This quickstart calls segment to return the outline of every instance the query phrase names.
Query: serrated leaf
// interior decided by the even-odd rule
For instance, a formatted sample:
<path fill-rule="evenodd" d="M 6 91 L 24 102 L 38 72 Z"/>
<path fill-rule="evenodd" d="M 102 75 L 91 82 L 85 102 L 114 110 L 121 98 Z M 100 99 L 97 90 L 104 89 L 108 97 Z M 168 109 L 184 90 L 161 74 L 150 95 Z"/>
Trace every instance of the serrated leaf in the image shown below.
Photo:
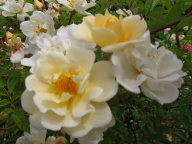
<path fill-rule="evenodd" d="M 12 97 L 13 102 L 14 101 L 20 98 L 23 92 L 19 92 L 21 91 L 14 93 Z"/>
<path fill-rule="evenodd" d="M 188 69 L 188 70 L 192 70 L 192 59 L 187 59 L 184 63 L 184 67 Z"/>
<path fill-rule="evenodd" d="M 20 71 L 18 70 L 10 70 L 0 69 L 0 75 L 14 74 L 20 74 Z"/>
<path fill-rule="evenodd" d="M 4 81 L 0 76 L 0 88 L 3 87 L 4 87 Z"/>
<path fill-rule="evenodd" d="M 180 138 L 184 140 L 185 138 L 186 140 L 186 135 L 182 130 L 178 130 L 174 132 L 174 135 L 176 135 L 180 137 Z"/>
<path fill-rule="evenodd" d="M 192 29 L 191 29 L 187 31 L 187 35 L 192 35 Z"/>
<path fill-rule="evenodd" d="M 0 101 L 0 107 L 8 105 L 10 102 L 10 100 L 6 99 L 4 99 Z"/>
<path fill-rule="evenodd" d="M 18 76 L 20 75 L 17 74 L 13 74 L 9 76 L 7 83 L 8 88 L 8 92 L 12 93 L 13 90 L 18 80 Z"/>
<path fill-rule="evenodd" d="M 157 4 L 158 4 L 159 0 L 147 0 L 145 6 L 145 14 L 147 17 L 149 13 L 154 9 Z"/>
<path fill-rule="evenodd" d="M 161 2 L 163 6 L 164 7 L 169 8 L 167 9 L 172 8 L 172 2 L 169 0 L 161 0 Z"/>
<path fill-rule="evenodd" d="M 3 111 L 1 112 L 4 114 L 9 114 L 13 112 L 13 109 L 11 108 L 7 108 Z"/>
<path fill-rule="evenodd" d="M 184 12 L 189 8 L 191 7 L 189 5 L 185 5 L 185 3 L 183 2 L 179 2 L 181 1 L 178 2 L 172 7 L 170 11 L 167 15 L 166 18 L 168 23 L 169 22 L 174 21 L 175 20 L 179 18 L 180 18 L 183 13 Z"/>
<path fill-rule="evenodd" d="M 192 36 L 186 36 L 181 40 L 192 40 Z"/>
<path fill-rule="evenodd" d="M 190 124 L 188 117 L 189 116 L 183 115 L 182 115 L 180 119 L 180 120 L 182 124 L 185 128 L 186 129 L 188 129 Z"/>
<path fill-rule="evenodd" d="M 16 123 L 20 129 L 24 131 L 29 132 L 29 123 L 28 118 L 24 116 L 24 112 L 25 113 L 22 109 L 19 109 L 15 111 L 11 116 L 12 118 Z"/>
<path fill-rule="evenodd" d="M 178 28 L 182 28 L 186 26 L 192 26 L 192 17 L 188 17 L 188 18 L 182 20 L 177 26 Z"/>
<path fill-rule="evenodd" d="M 7 91 L 5 89 L 1 88 L 0 89 L 0 96 L 7 96 Z"/>

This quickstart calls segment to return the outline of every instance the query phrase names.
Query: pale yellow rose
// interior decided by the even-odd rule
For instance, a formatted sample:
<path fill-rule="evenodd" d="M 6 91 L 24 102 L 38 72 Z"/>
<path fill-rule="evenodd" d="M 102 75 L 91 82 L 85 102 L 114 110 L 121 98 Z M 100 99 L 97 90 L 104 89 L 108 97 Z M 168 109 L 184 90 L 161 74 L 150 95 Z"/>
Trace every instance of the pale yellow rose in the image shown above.
<path fill-rule="evenodd" d="M 107 126 L 110 122 L 112 118 L 112 113 L 106 101 L 112 98 L 117 92 L 118 88 L 118 84 L 115 80 L 115 77 L 113 73 L 113 66 L 111 62 L 107 61 L 102 61 L 94 63 L 95 59 L 94 51 L 75 48 L 67 51 L 65 55 L 62 53 L 55 51 L 48 51 L 41 55 L 41 56 L 37 61 L 34 67 L 34 73 L 26 78 L 25 85 L 26 83 L 26 89 L 21 98 L 22 108 L 30 114 L 30 123 L 36 128 L 44 128 L 52 130 L 59 130 L 63 128 L 67 134 L 74 138 L 80 138 L 85 136 L 92 130 L 96 128 L 101 128 Z"/>
<path fill-rule="evenodd" d="M 94 16 L 90 16 L 84 17 L 83 22 L 74 30 L 73 35 L 78 39 L 90 42 L 93 42 L 102 47 L 102 50 L 106 52 L 112 52 L 126 47 L 132 43 L 133 43 L 145 40 L 140 37 L 145 34 L 147 27 L 147 25 L 145 21 L 141 19 L 142 18 L 138 15 L 133 15 L 123 18 L 121 15 L 118 19 L 116 16 L 112 15 L 107 11 L 106 11 L 105 15 L 97 14 Z"/>

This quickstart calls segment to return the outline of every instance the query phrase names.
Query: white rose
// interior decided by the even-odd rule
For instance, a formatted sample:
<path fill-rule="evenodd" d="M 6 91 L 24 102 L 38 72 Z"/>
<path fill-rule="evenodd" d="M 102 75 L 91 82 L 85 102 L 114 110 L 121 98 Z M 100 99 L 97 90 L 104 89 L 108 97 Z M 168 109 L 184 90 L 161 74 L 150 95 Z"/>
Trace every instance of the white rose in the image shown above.
<path fill-rule="evenodd" d="M 92 14 L 85 11 L 86 10 L 94 6 L 95 4 L 96 6 L 95 0 L 91 0 L 88 4 L 86 0 L 58 0 L 59 3 L 66 7 L 68 11 L 72 11 L 74 10 L 81 14 L 87 15 L 91 15 Z"/>
<path fill-rule="evenodd" d="M 141 89 L 144 94 L 148 97 L 157 101 L 162 104 L 166 103 L 170 103 L 174 101 L 178 98 L 179 93 L 178 88 L 180 88 L 183 81 L 182 77 L 186 75 L 182 70 L 181 71 L 183 65 L 181 61 L 181 60 L 178 59 L 175 54 L 174 54 L 170 51 L 165 49 L 164 47 L 160 47 L 157 52 L 157 54 L 154 58 L 153 60 L 156 62 L 157 68 L 157 73 L 156 77 L 148 77 L 145 82 L 141 84 Z"/>
<path fill-rule="evenodd" d="M 55 137 L 52 136 L 47 138 L 47 139 L 45 142 L 47 130 L 40 130 L 36 129 L 30 125 L 30 134 L 26 132 L 24 132 L 24 136 L 21 137 L 17 139 L 16 144 L 54 144 Z"/>
<path fill-rule="evenodd" d="M 140 93 L 140 88 L 143 93 L 149 98 L 157 100 L 160 104 L 173 102 L 177 98 L 179 94 L 178 90 L 183 82 L 182 78 L 185 74 L 182 70 L 182 62 L 171 52 L 162 47 L 158 49 L 150 43 L 150 36 L 149 33 L 143 37 L 147 40 L 143 42 L 133 44 L 128 48 L 124 50 L 120 51 L 114 52 L 112 56 L 112 61 L 114 65 L 115 72 L 116 78 L 120 85 L 121 85 L 126 89 L 132 92 L 136 93 Z"/>
<path fill-rule="evenodd" d="M 44 13 L 40 11 L 34 11 L 32 15 L 31 17 L 30 15 L 30 19 L 29 21 L 25 21 L 20 24 L 20 29 L 22 30 L 23 34 L 24 34 L 28 37 L 30 42 L 33 44 L 35 44 L 37 39 L 41 33 L 47 33 L 51 35 L 52 37 L 55 33 L 54 22 L 51 16 L 50 15 L 49 11 L 47 11 Z"/>
<path fill-rule="evenodd" d="M 112 115 L 109 107 L 106 102 L 106 101 L 110 99 L 116 94 L 118 89 L 118 85 L 114 78 L 113 67 L 111 63 L 107 61 L 98 62 L 94 64 L 95 57 L 94 52 L 88 50 L 78 49 L 73 49 L 66 51 L 66 56 L 62 53 L 54 51 L 48 51 L 41 55 L 41 56 L 37 61 L 34 67 L 34 73 L 26 78 L 26 90 L 23 94 L 21 100 L 24 111 L 25 110 L 31 114 L 30 121 L 33 126 L 40 127 L 44 127 L 48 129 L 55 130 L 59 130 L 62 126 L 66 132 L 72 137 L 77 138 L 82 137 L 88 134 L 92 129 L 102 127 L 108 125 L 112 119 Z"/>
<path fill-rule="evenodd" d="M 78 26 L 74 24 L 73 24 L 66 26 L 67 27 L 62 26 L 58 29 L 56 35 L 54 36 L 53 37 L 46 33 L 41 34 L 36 41 L 36 44 L 38 45 L 30 44 L 28 48 L 28 51 L 33 54 L 33 56 L 29 58 L 26 58 L 22 59 L 21 64 L 25 66 L 28 66 L 33 67 L 35 63 L 35 61 L 39 58 L 41 54 L 49 50 L 56 51 L 64 53 L 66 50 L 76 47 L 74 48 L 85 49 L 89 49 L 93 51 L 96 50 L 96 44 L 77 40 L 72 36 L 71 31 Z"/>
<path fill-rule="evenodd" d="M 2 6 L 1 5 L 0 9 L 4 10 L 2 11 L 2 15 L 6 17 L 11 16 L 15 16 L 16 14 L 19 21 L 24 21 L 24 18 L 30 16 L 25 12 L 29 12 L 34 10 L 33 5 L 29 3 L 25 3 L 24 0 L 14 1 L 16 0 L 9 0 L 4 2 L 6 3 Z"/>

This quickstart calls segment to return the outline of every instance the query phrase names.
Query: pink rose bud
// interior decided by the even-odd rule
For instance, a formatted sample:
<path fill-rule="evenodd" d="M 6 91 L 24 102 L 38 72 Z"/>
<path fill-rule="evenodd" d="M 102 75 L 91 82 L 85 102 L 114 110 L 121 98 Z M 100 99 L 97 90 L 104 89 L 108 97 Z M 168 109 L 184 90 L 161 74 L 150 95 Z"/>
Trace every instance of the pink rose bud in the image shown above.
<path fill-rule="evenodd" d="M 192 48 L 190 48 L 189 47 L 188 52 L 192 52 Z"/>
<path fill-rule="evenodd" d="M 186 32 L 189 28 L 189 26 L 186 26 L 182 28 L 185 30 Z"/>
<path fill-rule="evenodd" d="M 170 29 L 171 31 L 171 28 L 167 28 L 165 29 L 164 30 L 164 34 L 167 34 Z"/>
<path fill-rule="evenodd" d="M 176 40 L 176 34 L 172 34 L 170 37 L 170 41 L 172 41 Z"/>
<path fill-rule="evenodd" d="M 189 49 L 192 49 L 192 48 L 190 48 L 192 46 L 190 44 L 186 44 L 182 46 L 184 47 L 182 48 L 184 52 L 188 52 L 189 50 L 192 51 Z"/>
<path fill-rule="evenodd" d="M 186 36 L 182 35 L 177 36 L 179 37 L 179 40 L 181 40 Z"/>

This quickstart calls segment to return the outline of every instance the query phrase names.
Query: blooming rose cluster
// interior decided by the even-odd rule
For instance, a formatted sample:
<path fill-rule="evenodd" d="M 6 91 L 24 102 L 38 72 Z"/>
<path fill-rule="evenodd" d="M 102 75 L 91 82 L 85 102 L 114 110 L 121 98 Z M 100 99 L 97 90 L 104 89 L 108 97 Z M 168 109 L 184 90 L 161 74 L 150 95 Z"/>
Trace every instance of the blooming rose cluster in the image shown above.
<path fill-rule="evenodd" d="M 174 102 L 178 97 L 179 93 L 178 89 L 183 82 L 182 78 L 185 74 L 182 70 L 183 63 L 170 51 L 163 47 L 158 48 L 151 43 L 149 30 L 148 32 L 146 21 L 138 15 L 132 15 L 132 12 L 124 10 L 129 16 L 123 14 L 122 10 L 116 11 L 121 15 L 118 17 L 110 14 L 107 9 L 104 15 L 100 14 L 93 15 L 85 11 L 96 4 L 95 0 L 91 0 L 89 3 L 85 0 L 49 0 L 45 0 L 49 4 L 48 10 L 44 11 L 35 10 L 27 21 L 21 22 L 20 29 L 26 37 L 25 45 L 15 36 L 15 42 L 12 37 L 10 43 L 15 45 L 16 49 L 13 53 L 16 55 L 18 49 L 20 56 L 15 62 L 21 61 L 22 65 L 31 67 L 31 74 L 26 78 L 25 83 L 26 88 L 21 97 L 22 108 L 31 115 L 29 117 L 31 132 L 30 134 L 25 132 L 23 137 L 19 138 L 16 144 L 25 143 L 55 144 L 55 137 L 49 137 L 45 140 L 47 129 L 52 131 L 63 130 L 69 135 L 72 142 L 76 137 L 80 144 L 98 144 L 103 138 L 103 132 L 115 124 L 115 119 L 107 102 L 117 94 L 119 85 L 130 92 L 138 94 L 142 92 L 146 96 L 157 101 L 161 104 Z M 87 15 L 81 24 L 71 24 L 67 26 L 62 26 L 57 29 L 55 27 L 55 21 L 58 17 L 60 5 L 64 6 L 67 10 Z M 13 0 L 8 0 L 2 7 L 4 16 L 9 16 L 17 14 L 17 16 L 25 16 L 27 5 L 30 11 L 29 4 L 25 3 L 21 0 L 17 2 Z M 110 54 L 110 60 L 96 61 L 96 54 L 94 53 L 98 45 L 103 52 Z M 45 5 L 36 0 L 36 8 L 41 10 Z M 13 6 L 19 10 L 14 12 L 9 6 Z M 23 58 L 25 54 L 29 54 L 32 56 Z"/>
<path fill-rule="evenodd" d="M 119 84 L 129 91 L 134 93 L 138 93 L 142 92 L 148 97 L 157 101 L 162 104 L 172 102 L 178 98 L 179 93 L 178 88 L 180 88 L 183 81 L 182 77 L 186 74 L 181 70 L 183 64 L 176 56 L 176 55 L 162 47 L 158 48 L 151 44 L 149 31 L 147 31 L 147 26 L 146 22 L 137 15 L 132 15 L 125 17 L 120 16 L 119 18 L 113 15 L 106 11 L 105 15 L 98 14 L 94 16 L 88 16 L 83 18 L 83 23 L 78 25 L 73 34 L 77 39 L 83 40 L 89 42 L 94 42 L 101 47 L 104 52 L 112 53 L 111 60 L 113 64 L 114 68 L 114 72 L 117 80 Z M 76 33 L 83 33 L 80 35 L 76 35 Z"/>

